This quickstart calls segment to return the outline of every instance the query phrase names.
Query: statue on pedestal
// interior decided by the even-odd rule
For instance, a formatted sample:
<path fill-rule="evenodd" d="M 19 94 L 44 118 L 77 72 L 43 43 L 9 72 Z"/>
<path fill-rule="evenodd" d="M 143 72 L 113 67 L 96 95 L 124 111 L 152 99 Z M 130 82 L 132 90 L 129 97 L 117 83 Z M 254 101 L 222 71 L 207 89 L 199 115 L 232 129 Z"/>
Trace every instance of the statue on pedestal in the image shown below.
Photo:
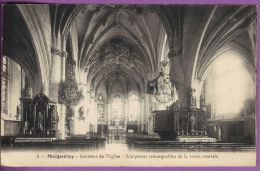
<path fill-rule="evenodd" d="M 29 87 L 28 90 L 28 97 L 32 98 L 33 94 L 33 92 L 32 87 Z"/>
<path fill-rule="evenodd" d="M 50 105 L 49 111 L 48 114 L 48 120 L 47 118 L 48 122 L 47 125 L 49 132 L 49 134 L 54 135 L 57 130 L 58 130 L 58 126 L 59 118 L 56 105 Z"/>
<path fill-rule="evenodd" d="M 191 135 L 194 135 L 195 131 L 195 123 L 196 117 L 195 119 L 194 115 L 191 115 L 190 119 L 190 123 Z"/>
<path fill-rule="evenodd" d="M 34 125 L 35 123 L 35 128 L 34 128 L 37 134 L 44 134 L 44 129 L 45 125 L 44 124 L 44 120 L 46 116 L 47 112 L 47 105 L 49 101 L 49 98 L 45 95 L 44 94 L 44 89 L 42 86 L 40 93 L 35 96 L 33 100 L 33 103 L 35 107 L 36 113 L 36 119 Z"/>
<path fill-rule="evenodd" d="M 190 87 L 188 94 L 188 107 L 195 108 L 196 108 L 197 104 L 196 106 L 196 99 L 195 94 L 196 90 L 191 88 Z"/>
<path fill-rule="evenodd" d="M 79 120 L 85 120 L 85 115 L 84 108 L 85 107 L 81 106 L 78 111 L 79 113 Z"/>
<path fill-rule="evenodd" d="M 21 104 L 17 105 L 16 110 L 16 117 L 15 115 L 16 119 L 16 120 L 20 120 L 21 116 L 20 112 L 21 113 L 20 109 L 21 111 L 21 105 L 19 105 Z"/>

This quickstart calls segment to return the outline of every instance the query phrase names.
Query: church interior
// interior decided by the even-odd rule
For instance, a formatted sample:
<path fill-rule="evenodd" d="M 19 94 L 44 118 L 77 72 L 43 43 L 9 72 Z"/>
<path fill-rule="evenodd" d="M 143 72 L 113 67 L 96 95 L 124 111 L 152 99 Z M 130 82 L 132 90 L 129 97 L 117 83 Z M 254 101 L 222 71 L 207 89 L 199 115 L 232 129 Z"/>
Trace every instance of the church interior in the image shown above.
<path fill-rule="evenodd" d="M 127 5 L 48 4 L 4 4 L 3 9 L 3 40 L 1 90 L 1 146 L 7 148 L 34 146 L 58 147 L 60 146 L 100 148 L 109 144 L 125 144 L 133 148 L 188 148 L 194 144 L 204 144 L 219 148 L 224 147 L 232 149 L 237 148 L 255 147 L 255 139 L 256 115 L 255 111 L 256 93 L 257 21 L 256 6 L 240 5 Z"/>

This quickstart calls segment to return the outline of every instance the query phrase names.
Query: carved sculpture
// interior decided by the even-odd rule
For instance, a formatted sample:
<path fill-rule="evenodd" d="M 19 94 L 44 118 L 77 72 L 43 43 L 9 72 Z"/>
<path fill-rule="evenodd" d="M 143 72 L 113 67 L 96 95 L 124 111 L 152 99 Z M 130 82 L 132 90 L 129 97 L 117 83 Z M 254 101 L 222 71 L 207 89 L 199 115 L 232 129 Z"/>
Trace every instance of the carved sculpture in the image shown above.
<path fill-rule="evenodd" d="M 33 100 L 33 105 L 35 106 L 36 118 L 36 126 L 34 131 L 39 134 L 44 134 L 45 129 L 46 125 L 44 122 L 45 118 L 47 114 L 47 105 L 49 101 L 49 98 L 45 95 L 44 94 L 44 89 L 42 86 L 40 93 L 35 96 Z"/>
<path fill-rule="evenodd" d="M 190 122 L 191 134 L 193 135 L 195 132 L 195 119 L 194 115 L 191 115 L 190 118 Z"/>
<path fill-rule="evenodd" d="M 20 103 L 18 106 L 17 104 L 16 111 L 16 120 L 20 120 L 21 114 L 20 113 L 21 107 Z"/>
<path fill-rule="evenodd" d="M 157 92 L 154 92 L 155 98 L 159 103 L 165 104 L 169 104 L 173 103 L 174 100 L 176 100 L 174 94 L 175 94 L 174 90 L 172 86 L 172 84 L 169 77 L 169 74 L 167 73 L 168 61 L 162 61 L 161 64 L 161 70 L 159 74 L 159 78 L 158 76 L 157 81 L 158 87 Z"/>
<path fill-rule="evenodd" d="M 48 118 L 49 116 L 48 120 L 49 118 L 48 129 L 50 134 L 55 134 L 55 133 L 58 129 L 59 118 L 57 110 L 57 106 L 55 105 L 51 105 L 49 109 L 48 116 L 49 114 Z"/>
<path fill-rule="evenodd" d="M 196 102 L 195 91 L 197 90 L 190 88 L 190 90 L 188 92 L 188 106 L 192 108 L 196 108 Z"/>
<path fill-rule="evenodd" d="M 84 108 L 85 107 L 81 106 L 78 111 L 79 113 L 79 120 L 85 120 L 85 115 Z"/>
<path fill-rule="evenodd" d="M 32 87 L 29 87 L 28 90 L 28 97 L 32 98 L 33 96 L 33 92 Z"/>

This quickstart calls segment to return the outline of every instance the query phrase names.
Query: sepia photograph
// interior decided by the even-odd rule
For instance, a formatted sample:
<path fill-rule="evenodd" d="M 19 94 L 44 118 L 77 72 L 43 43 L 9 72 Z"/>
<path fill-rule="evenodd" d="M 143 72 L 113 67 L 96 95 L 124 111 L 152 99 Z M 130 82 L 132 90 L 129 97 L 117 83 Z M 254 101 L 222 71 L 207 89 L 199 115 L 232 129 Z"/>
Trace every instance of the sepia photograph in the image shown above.
<path fill-rule="evenodd" d="M 237 5 L 146 4 L 50 4 L 6 3 L 2 5 L 2 29 L 1 78 L 1 166 L 9 167 L 38 166 L 102 166 L 175 167 L 198 166 L 256 166 L 256 78 L 257 56 L 257 5 Z"/>

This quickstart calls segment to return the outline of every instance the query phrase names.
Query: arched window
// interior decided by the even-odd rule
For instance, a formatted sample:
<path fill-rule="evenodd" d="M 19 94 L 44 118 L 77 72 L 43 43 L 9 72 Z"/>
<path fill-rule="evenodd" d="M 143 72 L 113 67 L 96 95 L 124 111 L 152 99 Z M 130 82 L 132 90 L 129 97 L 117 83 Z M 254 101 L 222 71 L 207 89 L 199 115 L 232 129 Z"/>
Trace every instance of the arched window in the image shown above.
<path fill-rule="evenodd" d="M 105 105 L 103 97 L 100 95 L 99 97 L 98 95 L 97 106 L 98 118 L 98 122 L 101 122 L 99 123 L 104 122 L 105 122 Z"/>
<path fill-rule="evenodd" d="M 138 96 L 134 94 L 131 94 L 129 98 L 129 116 L 128 121 L 131 122 L 137 122 L 138 118 L 138 115 L 140 115 L 140 105 Z"/>
<path fill-rule="evenodd" d="M 247 109 L 250 108 L 254 108 L 255 90 L 255 85 L 252 77 L 245 66 L 245 62 L 237 54 L 230 52 L 224 54 L 216 59 L 213 63 L 210 73 L 207 77 L 204 84 L 205 88 L 205 103 L 211 104 L 211 107 L 215 110 L 211 113 L 217 118 L 231 118 L 240 117 L 250 113 L 254 112 L 254 109 Z"/>
<path fill-rule="evenodd" d="M 113 96 L 112 103 L 112 109 L 111 124 L 113 126 L 119 126 L 117 125 L 123 126 L 123 115 L 124 117 L 123 110 L 123 103 L 122 98 L 118 95 L 114 97 Z"/>

